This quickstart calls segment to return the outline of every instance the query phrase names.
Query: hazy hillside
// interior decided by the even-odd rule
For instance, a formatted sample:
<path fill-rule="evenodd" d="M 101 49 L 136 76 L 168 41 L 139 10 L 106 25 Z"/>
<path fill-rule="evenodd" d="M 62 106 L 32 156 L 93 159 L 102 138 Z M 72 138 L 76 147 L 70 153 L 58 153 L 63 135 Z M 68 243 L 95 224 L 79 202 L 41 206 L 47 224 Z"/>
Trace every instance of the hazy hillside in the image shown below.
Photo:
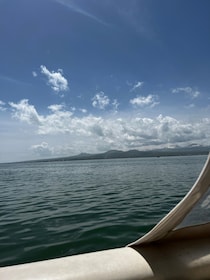
<path fill-rule="evenodd" d="M 62 157 L 50 159 L 43 159 L 38 161 L 57 161 L 64 160 L 62 161 L 75 160 L 83 160 L 102 159 L 106 159 L 123 158 L 127 158 L 148 157 L 153 157 L 170 156 L 174 156 L 195 155 L 206 155 L 210 152 L 210 147 L 197 146 L 193 147 L 184 148 L 162 149 L 148 151 L 128 150 L 130 151 L 111 150 L 103 153 L 95 154 L 81 153 L 81 154 L 74 156 L 66 157 Z"/>

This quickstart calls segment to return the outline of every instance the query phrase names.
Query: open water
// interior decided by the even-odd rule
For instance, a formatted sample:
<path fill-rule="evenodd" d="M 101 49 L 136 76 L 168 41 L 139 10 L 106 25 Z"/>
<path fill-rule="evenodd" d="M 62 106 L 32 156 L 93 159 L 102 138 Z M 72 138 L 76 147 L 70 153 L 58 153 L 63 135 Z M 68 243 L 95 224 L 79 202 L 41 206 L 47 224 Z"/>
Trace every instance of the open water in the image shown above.
<path fill-rule="evenodd" d="M 177 204 L 191 187 L 197 178 L 206 160 L 207 156 L 182 156 L 178 157 L 144 158 L 101 160 L 41 162 L 20 163 L 0 164 L 0 266 L 16 264 L 35 261 L 124 246 L 148 232 L 163 216 Z"/>

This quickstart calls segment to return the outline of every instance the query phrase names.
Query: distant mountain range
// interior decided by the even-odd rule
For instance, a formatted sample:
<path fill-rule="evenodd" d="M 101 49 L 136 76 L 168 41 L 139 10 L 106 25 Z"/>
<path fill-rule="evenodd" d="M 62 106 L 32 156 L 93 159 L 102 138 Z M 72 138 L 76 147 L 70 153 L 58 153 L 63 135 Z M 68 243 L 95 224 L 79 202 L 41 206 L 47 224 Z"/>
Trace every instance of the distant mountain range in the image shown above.
<path fill-rule="evenodd" d="M 46 159 L 36 160 L 39 161 L 61 161 L 80 160 L 84 160 L 105 159 L 127 158 L 149 157 L 175 156 L 194 155 L 207 155 L 210 151 L 210 145 L 209 147 L 199 146 L 189 146 L 191 147 L 179 148 L 169 148 L 152 150 L 148 151 L 130 150 L 128 151 L 112 150 L 102 153 L 95 154 L 83 153 L 80 154 L 75 156 L 63 157 L 56 158 L 50 159 Z"/>

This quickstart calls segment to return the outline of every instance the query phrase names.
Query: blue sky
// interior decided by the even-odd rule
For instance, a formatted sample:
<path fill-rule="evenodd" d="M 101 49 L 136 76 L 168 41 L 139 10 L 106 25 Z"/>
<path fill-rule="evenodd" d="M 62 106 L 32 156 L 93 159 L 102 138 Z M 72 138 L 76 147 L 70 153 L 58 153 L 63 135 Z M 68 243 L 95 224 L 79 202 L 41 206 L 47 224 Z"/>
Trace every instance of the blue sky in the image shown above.
<path fill-rule="evenodd" d="M 0 0 L 0 132 L 0 162 L 5 162 L 73 155 L 83 152 L 96 153 L 114 149 L 127 150 L 132 149 L 145 150 L 157 148 L 196 145 L 210 145 L 210 80 L 209 76 L 210 72 L 210 0 L 105 0 Z"/>

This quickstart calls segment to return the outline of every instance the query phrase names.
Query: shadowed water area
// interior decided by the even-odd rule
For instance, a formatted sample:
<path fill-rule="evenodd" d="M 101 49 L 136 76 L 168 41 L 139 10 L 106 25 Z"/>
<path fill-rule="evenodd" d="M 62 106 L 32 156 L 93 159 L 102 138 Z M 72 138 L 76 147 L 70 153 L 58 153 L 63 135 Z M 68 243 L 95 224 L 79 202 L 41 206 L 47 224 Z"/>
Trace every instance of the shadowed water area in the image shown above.
<path fill-rule="evenodd" d="M 206 160 L 206 156 L 183 156 L 178 157 L 143 158 L 127 159 L 95 160 L 17 163 L 5 164 L 0 164 L 0 266 L 10 265 L 71 255 L 124 246 L 137 239 L 149 230 L 170 210 L 177 204 L 191 187 L 197 178 Z"/>

